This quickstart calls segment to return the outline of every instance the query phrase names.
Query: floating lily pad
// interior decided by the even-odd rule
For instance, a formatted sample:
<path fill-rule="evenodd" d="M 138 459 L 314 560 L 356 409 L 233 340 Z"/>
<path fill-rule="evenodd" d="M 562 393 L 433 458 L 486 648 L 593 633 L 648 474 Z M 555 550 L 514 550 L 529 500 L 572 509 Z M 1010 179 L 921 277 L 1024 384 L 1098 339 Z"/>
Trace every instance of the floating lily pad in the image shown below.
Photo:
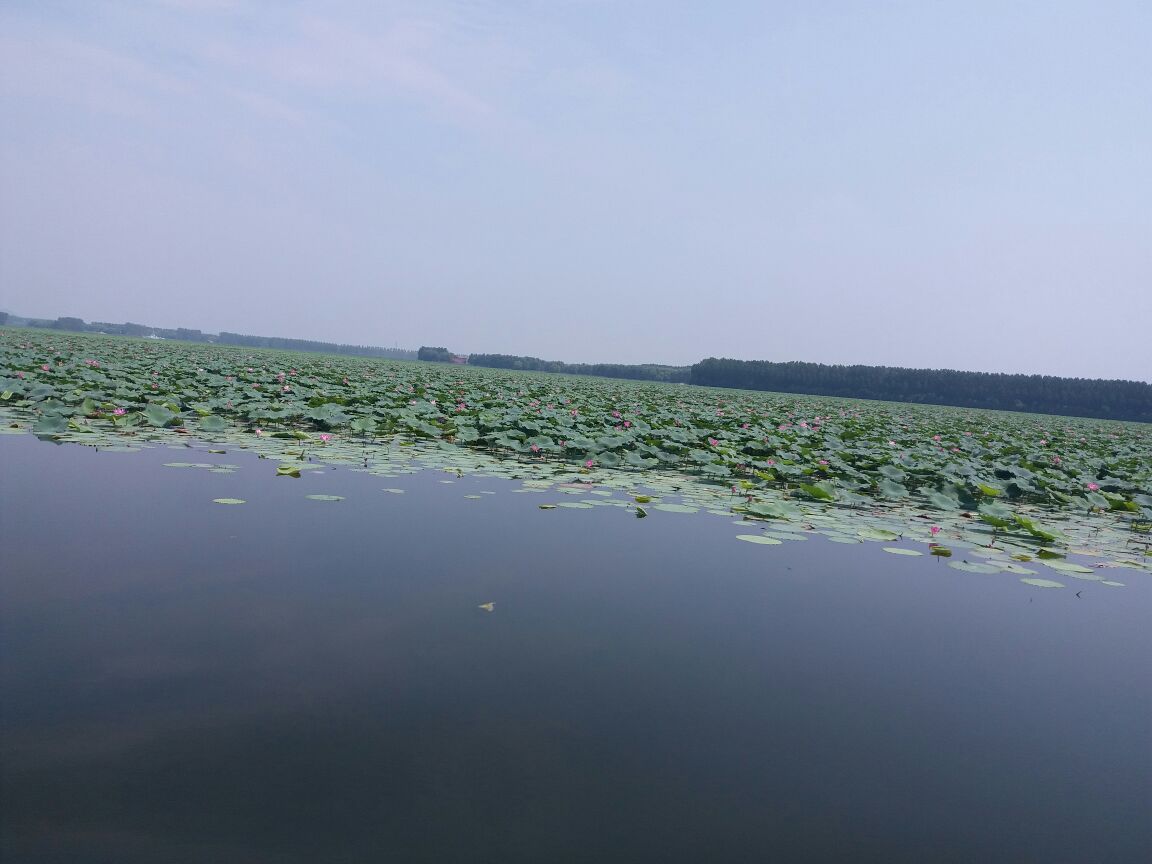
<path fill-rule="evenodd" d="M 883 547 L 883 551 L 893 554 L 905 556 L 923 556 L 922 552 L 916 550 L 899 547 Z"/>
<path fill-rule="evenodd" d="M 869 540 L 880 541 L 890 541 L 899 539 L 900 535 L 895 532 L 883 529 L 875 528 L 864 528 L 856 532 L 859 536 Z"/>
<path fill-rule="evenodd" d="M 1005 572 L 1021 575 L 1033 575 L 1037 573 L 1037 571 L 1026 568 L 1014 563 L 1001 563 L 999 568 Z"/>
<path fill-rule="evenodd" d="M 1096 572 L 1091 568 L 1063 560 L 1042 560 L 1041 563 L 1050 568 L 1064 572 L 1074 574 L 1093 574 Z"/>
<path fill-rule="evenodd" d="M 344 496 L 331 495 L 325 494 L 311 494 L 304 496 L 311 500 L 332 502 L 344 500 Z"/>
<path fill-rule="evenodd" d="M 782 541 L 774 538 L 761 535 L 742 534 L 736 536 L 736 539 L 751 543 L 766 545 L 781 545 Z"/>
<path fill-rule="evenodd" d="M 229 505 L 237 505 L 246 503 L 245 499 L 231 498 L 217 498 L 213 499 L 214 503 Z"/>
<path fill-rule="evenodd" d="M 1051 580 L 1040 578 L 1021 578 L 1020 581 L 1035 587 L 1046 588 L 1062 588 L 1066 586 L 1061 583 Z"/>
<path fill-rule="evenodd" d="M 999 567 L 993 565 L 971 562 L 962 560 L 948 562 L 949 567 L 967 572 L 991 574 L 1001 572 Z"/>

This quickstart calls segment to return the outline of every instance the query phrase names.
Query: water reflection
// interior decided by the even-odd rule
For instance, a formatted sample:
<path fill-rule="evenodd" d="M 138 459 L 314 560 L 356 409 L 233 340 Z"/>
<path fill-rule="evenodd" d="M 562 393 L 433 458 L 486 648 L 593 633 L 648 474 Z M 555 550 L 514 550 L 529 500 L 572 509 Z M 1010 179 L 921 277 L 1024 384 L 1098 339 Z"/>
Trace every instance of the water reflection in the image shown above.
<path fill-rule="evenodd" d="M 433 474 L 384 479 L 342 470 L 277 479 L 271 465 L 231 452 L 236 475 L 163 469 L 173 453 L 105 454 L 8 437 L 1 440 L 3 771 L 2 832 L 5 860 L 34 862 L 619 861 L 1137 861 L 1152 856 L 1149 592 L 1136 573 L 1125 592 L 1031 591 L 1010 577 L 960 573 L 929 559 L 895 560 L 878 549 L 809 542 L 766 547 L 732 541 L 741 530 L 721 518 L 657 512 L 642 521 L 614 508 L 540 511 L 538 496 L 511 494 L 511 483 L 466 477 L 448 486 Z M 311 502 L 306 494 L 342 494 L 341 502 Z M 215 497 L 243 497 L 244 506 L 214 505 Z"/>

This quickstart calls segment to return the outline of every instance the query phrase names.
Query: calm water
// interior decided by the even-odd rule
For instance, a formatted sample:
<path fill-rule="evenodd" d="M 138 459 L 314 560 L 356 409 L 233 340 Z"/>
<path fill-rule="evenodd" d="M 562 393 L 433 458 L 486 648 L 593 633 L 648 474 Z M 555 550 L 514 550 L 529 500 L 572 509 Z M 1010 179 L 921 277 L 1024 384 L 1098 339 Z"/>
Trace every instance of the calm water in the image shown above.
<path fill-rule="evenodd" d="M 616 508 L 540 511 L 537 505 L 563 496 L 512 493 L 508 481 L 426 474 L 389 479 L 343 470 L 276 479 L 272 464 L 243 453 L 211 456 L 160 449 L 126 455 L 45 443 L 26 437 L 0 437 L 0 790 L 0 848 L 10 864 L 49 862 L 663 862 L 1138 862 L 1152 858 L 1152 577 L 1120 570 L 1126 590 L 1080 582 L 1065 590 L 1031 590 L 1011 576 L 958 573 L 936 560 L 889 557 L 875 544 L 848 547 L 815 540 L 767 548 L 732 540 L 743 530 L 716 516 L 655 512 L 644 521 Z M 239 463 L 234 476 L 160 467 L 174 459 Z M 335 504 L 308 500 L 310 492 L 345 495 Z M 248 499 L 243 507 L 212 504 L 227 495 Z"/>

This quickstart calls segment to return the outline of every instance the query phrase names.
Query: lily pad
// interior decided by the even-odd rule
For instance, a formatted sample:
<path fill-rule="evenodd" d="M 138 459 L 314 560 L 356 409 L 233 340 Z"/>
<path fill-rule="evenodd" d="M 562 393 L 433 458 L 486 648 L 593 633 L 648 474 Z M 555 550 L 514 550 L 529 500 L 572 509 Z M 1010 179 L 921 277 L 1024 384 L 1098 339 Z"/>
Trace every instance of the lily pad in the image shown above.
<path fill-rule="evenodd" d="M 869 540 L 880 541 L 890 541 L 899 539 L 900 535 L 894 532 L 888 530 L 875 528 L 864 528 L 855 532 L 861 537 Z"/>
<path fill-rule="evenodd" d="M 1042 560 L 1041 563 L 1045 566 L 1058 571 L 1076 574 L 1093 574 L 1096 572 L 1091 568 L 1064 560 Z"/>
<path fill-rule="evenodd" d="M 1001 572 L 999 567 L 992 565 L 961 560 L 948 562 L 948 566 L 954 569 L 968 572 L 992 574 Z"/>

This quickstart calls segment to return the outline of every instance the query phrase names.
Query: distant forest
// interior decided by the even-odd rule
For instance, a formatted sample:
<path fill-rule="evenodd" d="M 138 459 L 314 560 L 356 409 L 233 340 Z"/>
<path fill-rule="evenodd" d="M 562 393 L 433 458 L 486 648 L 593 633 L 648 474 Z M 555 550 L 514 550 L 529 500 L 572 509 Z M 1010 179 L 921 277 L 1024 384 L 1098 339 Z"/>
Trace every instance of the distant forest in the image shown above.
<path fill-rule="evenodd" d="M 334 343 L 300 339 L 252 335 L 224 332 L 218 334 L 206 333 L 198 329 L 180 328 L 164 328 L 134 323 L 87 322 L 77 317 L 62 317 L 55 319 L 29 319 L 12 316 L 5 312 L 0 312 L 0 325 L 21 326 L 144 338 L 152 338 L 298 351 L 411 360 L 416 359 L 416 352 L 404 349 Z"/>
<path fill-rule="evenodd" d="M 1152 384 L 1134 381 L 1067 378 L 1051 376 L 956 371 L 856 365 L 846 366 L 796 362 L 775 362 L 709 358 L 691 366 L 690 382 L 697 385 L 941 405 L 1063 415 L 1152 422 Z"/>

